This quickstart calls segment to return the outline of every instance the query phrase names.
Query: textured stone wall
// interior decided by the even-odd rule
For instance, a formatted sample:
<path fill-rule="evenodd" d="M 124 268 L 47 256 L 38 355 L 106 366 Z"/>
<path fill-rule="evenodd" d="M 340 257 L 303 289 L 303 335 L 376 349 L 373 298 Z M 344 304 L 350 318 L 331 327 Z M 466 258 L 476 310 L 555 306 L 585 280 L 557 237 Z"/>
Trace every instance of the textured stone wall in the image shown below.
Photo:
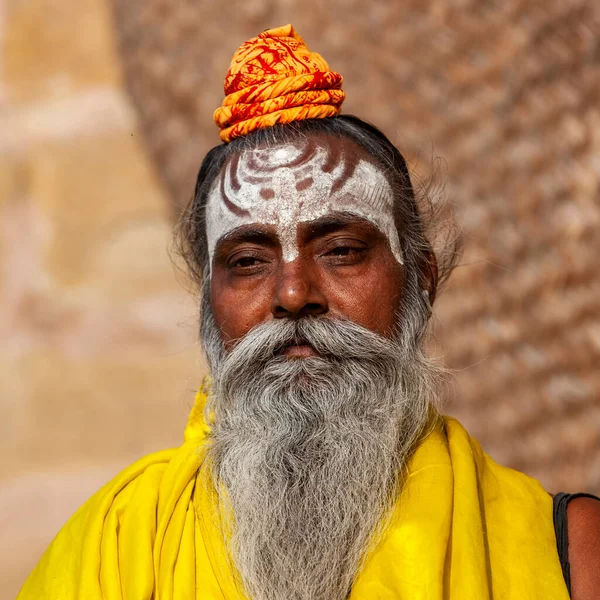
<path fill-rule="evenodd" d="M 188 409 L 201 371 L 195 339 L 196 306 L 176 281 L 166 250 L 171 230 L 169 203 L 145 154 L 134 109 L 124 91 L 107 6 L 100 0 L 9 0 L 2 6 L 0 90 L 0 449 L 0 598 L 10 600 L 51 539 L 80 503 L 127 464 L 146 453 L 179 444 Z"/>
<path fill-rule="evenodd" d="M 600 133 L 600 4 L 593 0 L 459 0 L 405 1 L 319 0 L 232 0 L 225 5 L 201 0 L 112 0 L 128 88 L 139 110 L 147 145 L 176 207 L 187 202 L 200 155 L 219 141 L 210 115 L 222 99 L 222 80 L 233 52 L 241 42 L 267 28 L 292 22 L 313 50 L 320 52 L 345 78 L 346 110 L 379 125 L 408 157 L 416 181 L 429 179 L 432 156 L 443 157 L 436 164 L 448 203 L 453 204 L 465 234 L 465 255 L 436 305 L 434 329 L 437 350 L 457 373 L 447 410 L 457 415 L 496 459 L 538 477 L 550 490 L 581 489 L 600 491 L 600 282 L 597 258 L 600 253 Z"/>

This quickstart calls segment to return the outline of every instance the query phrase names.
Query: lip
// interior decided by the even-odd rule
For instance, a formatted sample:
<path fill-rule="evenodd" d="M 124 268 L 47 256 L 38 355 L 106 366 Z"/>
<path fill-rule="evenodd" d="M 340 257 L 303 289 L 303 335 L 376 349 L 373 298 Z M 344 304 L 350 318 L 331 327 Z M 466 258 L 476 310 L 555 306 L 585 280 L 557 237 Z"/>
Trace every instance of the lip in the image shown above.
<path fill-rule="evenodd" d="M 318 355 L 317 351 L 310 345 L 306 344 L 301 344 L 299 345 L 291 345 L 284 348 L 281 354 L 287 356 L 299 358 L 305 358 Z"/>

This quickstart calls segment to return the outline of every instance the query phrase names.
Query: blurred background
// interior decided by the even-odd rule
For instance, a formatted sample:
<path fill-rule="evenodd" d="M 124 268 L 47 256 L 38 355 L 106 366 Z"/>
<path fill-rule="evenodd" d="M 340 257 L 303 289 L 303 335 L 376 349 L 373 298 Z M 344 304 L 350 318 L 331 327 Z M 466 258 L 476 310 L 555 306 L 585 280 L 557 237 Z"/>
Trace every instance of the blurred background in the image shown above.
<path fill-rule="evenodd" d="M 447 407 L 497 460 L 539 478 L 549 491 L 600 491 L 600 267 L 600 5 L 593 0 L 460 0 L 456 1 L 256 0 L 217 2 L 195 0 L 5 0 L 0 9 L 0 415 L 0 598 L 12 598 L 48 543 L 77 506 L 118 471 L 143 454 L 179 444 L 195 390 L 205 369 L 197 342 L 197 302 L 168 259 L 172 225 L 192 194 L 196 171 L 205 152 L 219 142 L 211 114 L 223 99 L 222 82 L 232 54 L 240 43 L 267 28 L 291 22 L 308 43 L 345 77 L 346 110 L 380 126 L 406 155 L 417 181 L 430 180 L 432 159 L 438 157 L 435 189 L 453 206 L 464 232 L 465 255 L 435 307 L 435 347 L 457 374 Z"/>

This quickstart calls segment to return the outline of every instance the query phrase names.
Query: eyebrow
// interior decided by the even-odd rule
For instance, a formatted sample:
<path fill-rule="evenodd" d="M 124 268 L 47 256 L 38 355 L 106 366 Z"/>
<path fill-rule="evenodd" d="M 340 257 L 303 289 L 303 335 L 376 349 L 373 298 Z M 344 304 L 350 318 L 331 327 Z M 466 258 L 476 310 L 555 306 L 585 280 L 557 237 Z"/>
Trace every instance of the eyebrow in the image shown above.
<path fill-rule="evenodd" d="M 305 236 L 305 241 L 309 242 L 317 238 L 334 232 L 352 225 L 371 230 L 376 228 L 371 222 L 363 217 L 346 212 L 336 212 L 324 216 L 313 221 L 307 222 L 310 228 L 308 232 Z"/>
<path fill-rule="evenodd" d="M 303 236 L 306 243 L 318 238 L 352 225 L 370 229 L 377 229 L 372 223 L 363 217 L 344 211 L 337 211 L 323 216 L 313 221 L 300 222 L 307 224 L 309 228 L 308 232 Z M 279 243 L 277 233 L 259 224 L 243 225 L 225 234 L 216 244 L 215 253 L 222 251 L 224 247 L 248 242 L 270 246 L 274 246 Z"/>
<path fill-rule="evenodd" d="M 215 253 L 219 252 L 225 246 L 232 246 L 246 242 L 249 242 L 266 245 L 273 246 L 277 244 L 277 237 L 276 232 L 271 231 L 260 225 L 243 225 L 227 233 L 222 237 L 218 241 L 215 248 Z"/>

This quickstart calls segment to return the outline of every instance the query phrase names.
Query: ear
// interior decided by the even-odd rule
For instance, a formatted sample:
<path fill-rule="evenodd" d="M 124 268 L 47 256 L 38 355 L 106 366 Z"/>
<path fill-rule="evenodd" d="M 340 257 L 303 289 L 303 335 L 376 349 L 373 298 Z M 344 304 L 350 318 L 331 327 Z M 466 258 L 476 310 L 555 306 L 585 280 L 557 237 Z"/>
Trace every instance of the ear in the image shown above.
<path fill-rule="evenodd" d="M 423 289 L 427 291 L 429 295 L 429 302 L 432 306 L 436 297 L 438 282 L 438 265 L 437 258 L 431 247 L 428 247 L 424 253 L 421 265 L 421 278 Z"/>

